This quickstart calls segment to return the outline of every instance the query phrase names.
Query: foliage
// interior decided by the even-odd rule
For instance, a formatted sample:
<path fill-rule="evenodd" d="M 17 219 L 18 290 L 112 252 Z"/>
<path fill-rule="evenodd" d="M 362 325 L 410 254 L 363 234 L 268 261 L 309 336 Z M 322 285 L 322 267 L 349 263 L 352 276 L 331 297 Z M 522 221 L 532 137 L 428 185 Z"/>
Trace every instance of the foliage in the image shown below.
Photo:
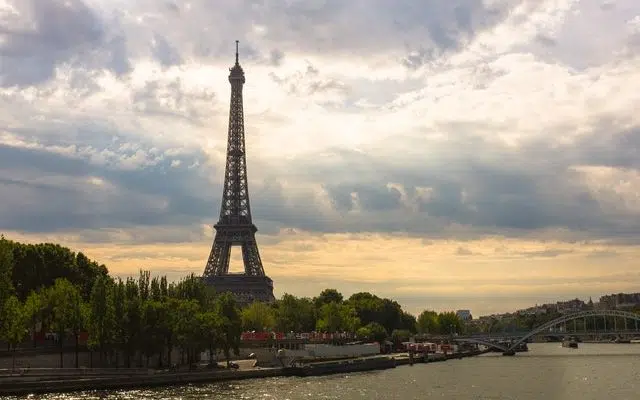
<path fill-rule="evenodd" d="M 237 306 L 234 298 L 231 293 L 224 293 L 215 298 L 215 310 L 221 319 L 221 327 L 220 344 L 227 361 L 227 366 L 229 363 L 230 356 L 232 349 L 235 355 L 239 354 L 240 337 L 242 332 L 242 325 L 240 312 Z"/>
<path fill-rule="evenodd" d="M 27 320 L 24 308 L 15 296 L 10 296 L 4 303 L 2 312 L 5 322 L 1 337 L 8 343 L 13 351 L 12 362 L 12 369 L 15 369 L 15 350 L 17 345 L 23 340 L 27 332 L 26 327 Z"/>
<path fill-rule="evenodd" d="M 458 317 L 455 312 L 445 312 L 438 314 L 438 323 L 440 327 L 440 333 L 445 334 L 451 334 L 460 333 L 462 330 L 462 322 Z"/>
<path fill-rule="evenodd" d="M 3 271 L 6 271 L 7 257 L 6 252 L 8 248 L 11 252 L 10 261 L 10 276 L 12 285 L 18 298 L 23 302 L 32 291 L 37 292 L 54 285 L 55 279 L 64 278 L 78 287 L 82 298 L 86 301 L 90 296 L 92 284 L 97 276 L 108 276 L 107 267 L 91 260 L 82 253 L 75 253 L 69 249 L 56 244 L 49 243 L 33 244 L 23 244 L 0 237 L 0 293 L 10 293 L 3 290 Z"/>
<path fill-rule="evenodd" d="M 381 342 L 387 339 L 388 333 L 382 324 L 375 322 L 370 322 L 370 323 L 362 327 L 357 331 L 357 335 L 359 338 Z"/>
<path fill-rule="evenodd" d="M 404 329 L 415 330 L 415 319 L 404 313 L 400 305 L 395 301 L 386 298 L 382 298 L 367 292 L 361 292 L 352 295 L 347 302 L 354 308 L 363 326 L 373 322 L 381 324 L 388 333 L 396 329 Z"/>
<path fill-rule="evenodd" d="M 242 310 L 242 323 L 244 331 L 270 331 L 274 329 L 276 324 L 276 315 L 274 309 L 265 303 L 259 302 L 253 302 Z"/>
<path fill-rule="evenodd" d="M 313 302 L 307 298 L 298 298 L 289 294 L 284 294 L 282 298 L 276 302 L 276 327 L 279 331 L 286 332 L 310 332 L 316 329 L 316 311 Z"/>
<path fill-rule="evenodd" d="M 16 323 L 35 334 L 37 327 L 56 332 L 60 338 L 61 351 L 65 337 L 77 339 L 81 331 L 88 331 L 88 346 L 99 353 L 101 362 L 112 362 L 112 355 L 124 354 L 124 365 L 131 365 L 132 357 L 138 356 L 138 364 L 157 356 L 159 368 L 165 363 L 172 364 L 171 351 L 177 345 L 191 363 L 199 352 L 208 350 L 213 354 L 222 351 L 228 359 L 238 348 L 242 330 L 293 332 L 352 332 L 363 338 L 382 341 L 390 336 L 395 341 L 406 341 L 414 332 L 437 333 L 447 330 L 459 331 L 463 327 L 453 313 L 425 312 L 417 319 L 402 309 L 396 301 L 365 292 L 355 293 L 347 299 L 337 289 L 327 288 L 313 298 L 298 297 L 286 294 L 272 305 L 256 302 L 241 311 L 230 294 L 216 294 L 198 277 L 192 274 L 175 283 L 168 283 L 166 277 L 152 277 L 148 271 L 141 271 L 136 278 L 114 279 L 109 276 L 106 267 L 91 260 L 81 252 L 75 253 L 64 247 L 49 243 L 23 244 L 7 240 L 3 236 L 0 240 L 0 305 L 14 294 L 20 306 L 20 318 Z M 0 318 L 0 334 L 5 335 L 11 330 L 6 318 Z M 0 307 L 0 313 L 15 309 L 11 308 Z"/>
<path fill-rule="evenodd" d="M 324 289 L 318 296 L 314 298 L 314 302 L 315 306 L 319 309 L 324 305 L 334 302 L 339 304 L 343 302 L 343 295 L 335 289 Z"/>
<path fill-rule="evenodd" d="M 13 266 L 13 257 L 11 249 L 10 242 L 3 237 L 5 236 L 0 236 L 0 331 L 2 331 L 3 327 L 6 323 L 7 317 L 3 315 L 5 302 L 14 294 L 14 287 L 11 278 Z"/>
<path fill-rule="evenodd" d="M 437 313 L 429 310 L 424 310 L 419 316 L 417 320 L 417 329 L 419 333 L 424 334 L 431 334 L 440 333 L 440 327 Z"/>
<path fill-rule="evenodd" d="M 89 332 L 90 330 L 89 343 L 90 347 L 99 349 L 101 364 L 108 345 L 112 344 L 115 338 L 115 334 L 114 330 L 116 326 L 114 298 L 113 282 L 106 277 L 98 276 L 92 288 L 89 305 Z"/>
<path fill-rule="evenodd" d="M 398 344 L 409 341 L 413 333 L 409 330 L 408 330 L 397 329 L 393 331 L 391 335 L 391 339 L 394 343 Z"/>
<path fill-rule="evenodd" d="M 360 324 L 360 321 L 353 307 L 347 304 L 341 303 L 331 302 L 321 306 L 316 324 L 317 330 L 319 331 L 331 333 L 340 332 L 354 332 Z"/>
<path fill-rule="evenodd" d="M 421 334 L 451 334 L 462 333 L 464 330 L 464 326 L 454 311 L 438 313 L 430 310 L 424 310 L 419 316 L 417 320 L 417 331 Z"/>

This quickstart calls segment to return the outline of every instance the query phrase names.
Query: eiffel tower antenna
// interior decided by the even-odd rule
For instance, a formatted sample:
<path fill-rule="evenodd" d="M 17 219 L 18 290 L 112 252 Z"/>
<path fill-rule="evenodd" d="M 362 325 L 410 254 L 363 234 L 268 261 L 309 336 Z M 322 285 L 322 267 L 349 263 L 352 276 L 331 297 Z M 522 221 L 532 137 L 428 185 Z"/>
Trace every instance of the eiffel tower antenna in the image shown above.
<path fill-rule="evenodd" d="M 238 303 L 242 305 L 257 301 L 269 302 L 274 301 L 272 280 L 265 275 L 255 236 L 257 228 L 252 221 L 247 176 L 243 100 L 242 92 L 245 81 L 244 71 L 239 63 L 238 43 L 236 39 L 236 61 L 234 66 L 230 68 L 229 81 L 231 85 L 231 93 L 225 173 L 222 199 L 218 223 L 214 225 L 216 233 L 209 257 L 203 275 L 204 280 L 219 292 L 232 292 Z M 229 269 L 231 250 L 233 246 L 241 246 L 244 269 L 244 274 L 230 274 Z"/>

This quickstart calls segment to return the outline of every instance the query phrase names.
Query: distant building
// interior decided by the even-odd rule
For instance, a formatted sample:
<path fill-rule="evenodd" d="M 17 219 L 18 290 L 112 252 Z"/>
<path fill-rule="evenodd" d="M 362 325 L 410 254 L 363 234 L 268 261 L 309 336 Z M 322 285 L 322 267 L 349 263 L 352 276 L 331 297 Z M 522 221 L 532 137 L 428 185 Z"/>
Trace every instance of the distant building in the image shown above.
<path fill-rule="evenodd" d="M 587 308 L 587 306 L 585 302 L 581 300 L 576 298 L 576 299 L 556 303 L 556 309 L 558 313 L 563 314 L 568 314 L 581 311 Z"/>
<path fill-rule="evenodd" d="M 603 308 L 610 309 L 632 309 L 640 306 L 640 293 L 619 293 L 617 294 L 613 294 L 600 297 L 599 301 Z"/>
<path fill-rule="evenodd" d="M 522 316 L 529 315 L 527 316 L 535 315 L 539 315 L 546 314 L 548 309 L 547 307 L 541 306 L 535 305 L 537 306 L 532 307 L 522 310 L 517 311 L 518 314 Z"/>
<path fill-rule="evenodd" d="M 457 310 L 456 313 L 457 316 L 460 320 L 465 321 L 469 321 L 473 319 L 472 315 L 470 311 L 471 310 Z"/>

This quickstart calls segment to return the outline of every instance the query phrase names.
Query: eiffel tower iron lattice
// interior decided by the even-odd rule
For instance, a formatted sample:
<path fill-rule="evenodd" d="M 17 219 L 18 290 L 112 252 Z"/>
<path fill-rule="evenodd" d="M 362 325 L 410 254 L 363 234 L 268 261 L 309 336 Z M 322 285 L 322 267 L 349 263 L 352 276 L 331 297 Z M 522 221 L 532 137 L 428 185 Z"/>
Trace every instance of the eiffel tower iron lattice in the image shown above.
<path fill-rule="evenodd" d="M 204 280 L 219 292 L 231 291 L 241 305 L 256 301 L 270 302 L 274 300 L 272 280 L 265 275 L 255 236 L 258 228 L 253 224 L 248 189 L 242 89 L 245 82 L 244 72 L 239 63 L 238 42 L 236 40 L 236 53 L 235 64 L 230 70 L 229 81 L 231 85 L 231 93 L 226 161 L 223 194 L 218 224 L 214 225 L 216 233 L 210 254 L 203 275 Z M 233 246 L 241 246 L 244 266 L 244 274 L 230 274 L 229 269 L 231 250 Z"/>

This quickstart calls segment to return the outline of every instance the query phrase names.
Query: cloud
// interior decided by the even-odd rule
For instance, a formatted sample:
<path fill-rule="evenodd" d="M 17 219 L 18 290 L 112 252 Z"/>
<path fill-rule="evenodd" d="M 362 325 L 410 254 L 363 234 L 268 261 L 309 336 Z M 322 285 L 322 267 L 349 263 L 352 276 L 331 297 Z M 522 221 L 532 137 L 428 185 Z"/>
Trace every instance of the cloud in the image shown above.
<path fill-rule="evenodd" d="M 495 259 L 529 257 L 540 263 L 581 255 L 592 262 L 623 258 L 620 252 L 601 247 L 586 255 L 575 250 L 586 244 L 637 245 L 640 236 L 639 159 L 640 150 L 638 24 L 640 5 L 632 0 L 602 3 L 567 0 L 406 1 L 296 2 L 217 1 L 163 2 L 145 0 L 125 5 L 117 1 L 11 1 L 0 6 L 0 230 L 66 238 L 82 238 L 93 247 L 108 241 L 149 247 L 156 243 L 198 242 L 206 254 L 219 210 L 226 144 L 229 93 L 228 70 L 234 59 L 234 40 L 240 40 L 240 59 L 247 77 L 243 95 L 252 213 L 265 246 L 277 246 L 286 231 L 312 235 L 317 239 L 381 234 L 394 244 L 413 238 L 421 241 L 416 253 L 452 240 L 460 262 L 481 261 L 486 253 L 468 243 L 496 237 L 544 243 L 550 239 L 568 244 L 569 248 L 541 248 L 491 255 Z M 276 265 L 306 264 L 296 256 L 313 243 L 270 253 Z M 381 268 L 379 260 L 361 260 Z"/>
<path fill-rule="evenodd" d="M 27 86 L 45 82 L 54 77 L 57 67 L 63 64 L 70 64 L 77 68 L 105 68 L 119 75 L 127 73 L 131 67 L 125 55 L 126 49 L 122 37 L 109 30 L 104 20 L 82 0 L 63 1 L 55 0 L 28 0 L 26 1 L 11 1 L 0 16 L 2 22 L 0 30 L 0 50 L 3 60 L 3 66 L 0 75 L 0 86 Z"/>

